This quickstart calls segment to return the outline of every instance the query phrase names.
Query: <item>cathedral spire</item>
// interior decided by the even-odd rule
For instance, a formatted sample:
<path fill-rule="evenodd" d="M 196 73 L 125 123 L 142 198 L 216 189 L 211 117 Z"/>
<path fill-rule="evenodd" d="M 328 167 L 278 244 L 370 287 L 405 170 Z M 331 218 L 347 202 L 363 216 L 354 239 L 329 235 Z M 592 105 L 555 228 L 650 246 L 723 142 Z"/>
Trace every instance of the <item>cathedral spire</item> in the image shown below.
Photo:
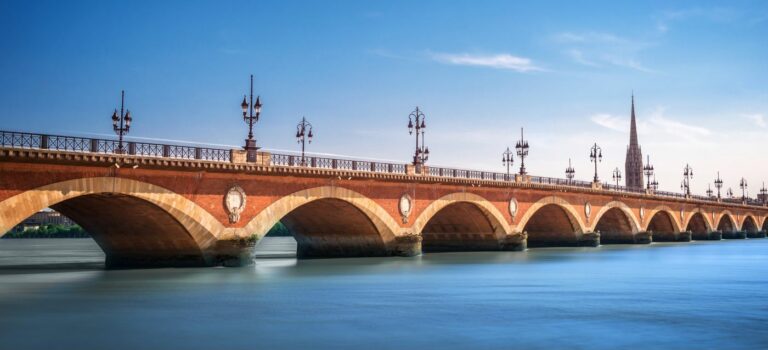
<path fill-rule="evenodd" d="M 639 146 L 638 141 L 636 125 L 635 109 L 634 100 L 634 95 L 632 92 L 631 105 L 631 118 L 630 141 L 630 147 L 635 146 L 635 147 Z"/>
<path fill-rule="evenodd" d="M 631 104 L 631 117 L 630 140 L 627 150 L 625 165 L 625 177 L 627 187 L 639 189 L 643 189 L 643 164 L 642 153 L 639 144 L 637 134 L 636 119 L 634 101 L 634 93 L 632 93 Z"/>

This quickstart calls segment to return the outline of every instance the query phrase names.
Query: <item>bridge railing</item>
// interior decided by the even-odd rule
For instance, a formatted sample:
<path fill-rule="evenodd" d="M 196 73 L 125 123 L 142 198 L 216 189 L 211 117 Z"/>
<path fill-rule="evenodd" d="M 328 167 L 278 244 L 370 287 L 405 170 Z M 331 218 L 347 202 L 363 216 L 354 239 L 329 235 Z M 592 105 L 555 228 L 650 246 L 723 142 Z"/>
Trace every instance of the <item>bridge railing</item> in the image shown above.
<path fill-rule="evenodd" d="M 114 140 L 29 133 L 0 131 L 0 146 L 25 149 L 44 149 L 75 152 L 110 154 L 122 154 L 180 159 L 219 161 L 230 161 L 231 154 L 229 149 L 222 149 L 183 145 L 161 144 L 131 141 L 124 141 L 122 150 L 119 146 L 119 142 Z"/>
<path fill-rule="evenodd" d="M 312 168 L 359 171 L 379 173 L 406 174 L 406 164 L 391 163 L 365 160 L 360 160 L 311 156 L 305 156 L 274 153 L 270 153 L 270 159 L 271 165 L 277 166 L 296 167 L 305 167 Z"/>

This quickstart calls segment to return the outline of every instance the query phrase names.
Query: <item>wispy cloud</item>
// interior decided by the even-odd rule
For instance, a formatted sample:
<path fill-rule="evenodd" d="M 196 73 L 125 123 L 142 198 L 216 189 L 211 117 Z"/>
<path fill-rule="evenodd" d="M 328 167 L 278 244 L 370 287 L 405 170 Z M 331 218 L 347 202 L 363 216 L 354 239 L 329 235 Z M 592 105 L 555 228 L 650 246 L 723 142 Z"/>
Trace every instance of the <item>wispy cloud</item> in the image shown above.
<path fill-rule="evenodd" d="M 761 128 L 767 128 L 768 124 L 766 121 L 765 116 L 761 114 L 751 114 L 747 115 L 743 115 L 741 116 L 751 121 L 757 126 Z"/>
<path fill-rule="evenodd" d="M 646 133 L 651 130 L 655 133 L 661 133 L 671 135 L 689 140 L 699 139 L 708 136 L 712 134 L 711 130 L 703 127 L 695 126 L 670 118 L 665 115 L 666 109 L 662 107 L 657 107 L 645 120 L 638 123 L 638 132 Z M 594 123 L 602 127 L 619 132 L 629 132 L 630 121 L 628 116 L 620 116 L 603 113 L 591 115 L 590 120 Z"/>
<path fill-rule="evenodd" d="M 624 132 L 628 131 L 629 127 L 629 122 L 627 118 L 604 113 L 599 113 L 601 114 L 596 114 L 590 117 L 591 121 L 598 125 L 615 131 Z"/>
<path fill-rule="evenodd" d="M 524 73 L 538 71 L 545 71 L 545 69 L 533 63 L 532 59 L 506 54 L 480 55 L 463 53 L 459 54 L 435 53 L 431 57 L 435 61 L 447 64 L 455 65 L 474 66 L 506 70 L 511 70 Z"/>
<path fill-rule="evenodd" d="M 745 17 L 743 13 L 731 8 L 716 7 L 706 8 L 697 7 L 693 8 L 668 10 L 662 12 L 654 16 L 656 20 L 656 30 L 661 33 L 666 33 L 673 22 L 678 22 L 695 19 L 702 19 L 710 22 L 721 23 L 733 22 L 741 19 Z M 751 18 L 751 20 L 746 18 L 747 22 L 752 22 L 759 17 Z"/>
<path fill-rule="evenodd" d="M 563 32 L 553 35 L 554 42 L 564 47 L 564 53 L 575 62 L 584 66 L 597 67 L 611 66 L 631 69 L 648 73 L 657 72 L 642 64 L 638 58 L 640 52 L 652 46 L 651 43 L 630 39 L 610 33 L 590 31 L 586 32 Z"/>

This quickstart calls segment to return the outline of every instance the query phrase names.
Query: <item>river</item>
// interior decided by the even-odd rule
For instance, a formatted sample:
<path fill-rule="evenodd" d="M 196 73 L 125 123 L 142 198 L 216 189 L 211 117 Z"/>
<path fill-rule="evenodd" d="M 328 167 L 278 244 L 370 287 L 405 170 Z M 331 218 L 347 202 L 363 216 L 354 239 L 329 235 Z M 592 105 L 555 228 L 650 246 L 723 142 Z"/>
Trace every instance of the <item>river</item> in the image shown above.
<path fill-rule="evenodd" d="M 90 239 L 8 239 L 0 241 L 0 349 L 487 349 L 541 349 L 564 348 L 597 349 L 633 348 L 768 349 L 768 239 L 681 243 L 656 243 L 649 246 L 602 246 L 598 248 L 548 248 L 514 252 L 460 253 L 429 254 L 413 258 L 381 258 L 302 260 L 287 257 L 295 248 L 292 238 L 266 238 L 255 266 L 243 268 L 200 268 L 103 271 L 103 254 Z"/>

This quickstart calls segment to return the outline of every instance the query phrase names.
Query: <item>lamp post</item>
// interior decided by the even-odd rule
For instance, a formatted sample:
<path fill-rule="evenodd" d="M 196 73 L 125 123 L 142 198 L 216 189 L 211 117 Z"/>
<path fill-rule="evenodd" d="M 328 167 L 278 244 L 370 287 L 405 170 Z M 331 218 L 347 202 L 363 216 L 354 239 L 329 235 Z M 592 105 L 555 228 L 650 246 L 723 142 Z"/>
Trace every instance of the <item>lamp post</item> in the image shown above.
<path fill-rule="evenodd" d="M 653 190 L 653 191 L 657 191 L 658 189 L 659 184 L 654 175 L 653 180 L 653 181 L 649 183 L 649 188 Z"/>
<path fill-rule="evenodd" d="M 259 121 L 262 105 L 260 101 L 260 96 L 257 96 L 256 101 L 253 100 L 253 75 L 250 75 L 250 97 L 247 101 L 245 94 L 241 105 L 244 122 L 248 125 L 249 129 L 248 137 L 245 141 L 245 146 L 244 148 L 247 152 L 247 162 L 256 162 L 256 152 L 258 148 L 256 145 L 256 141 L 253 136 L 253 127 L 255 123 Z"/>
<path fill-rule="evenodd" d="M 514 154 L 513 150 L 512 152 L 508 146 L 505 151 L 502 154 L 502 164 L 507 167 L 506 168 L 506 177 L 508 181 L 510 177 L 510 168 L 514 161 L 513 154 Z"/>
<path fill-rule="evenodd" d="M 708 184 L 708 188 L 706 192 L 708 198 L 714 197 L 713 196 L 713 191 L 711 189 L 711 184 Z"/>
<path fill-rule="evenodd" d="M 726 196 L 729 198 L 733 198 L 734 194 L 731 188 L 730 187 L 727 189 Z"/>
<path fill-rule="evenodd" d="M 602 152 L 600 147 L 595 143 L 590 149 L 590 158 L 591 162 L 595 163 L 595 167 L 594 180 L 595 183 L 599 181 L 597 169 L 597 164 L 602 161 Z"/>
<path fill-rule="evenodd" d="M 301 144 L 301 165 L 306 166 L 305 155 L 305 146 L 307 139 L 310 144 L 313 138 L 313 129 L 312 124 L 307 121 L 304 116 L 301 121 L 297 126 L 296 136 L 297 142 Z"/>
<path fill-rule="evenodd" d="M 765 184 L 765 182 L 764 181 L 762 187 L 760 190 L 760 194 L 761 198 L 760 199 L 763 204 L 767 204 L 765 203 L 768 202 L 768 189 L 766 189 Z"/>
<path fill-rule="evenodd" d="M 425 122 L 425 114 L 417 107 L 409 116 L 409 122 L 408 124 L 409 134 L 413 134 L 415 128 L 416 146 L 413 161 L 413 166 L 419 167 L 427 161 L 429 154 L 429 150 L 425 145 L 424 137 L 426 125 Z M 421 142 L 419 137 L 421 133 Z M 420 172 L 420 169 L 416 170 Z"/>
<path fill-rule="evenodd" d="M 131 125 L 132 119 L 130 111 L 124 109 L 124 89 L 121 92 L 121 104 L 119 116 L 116 108 L 111 118 L 112 119 L 113 127 L 114 132 L 118 135 L 118 146 L 114 153 L 120 154 L 124 153 L 123 140 L 124 135 L 128 133 Z"/>
<path fill-rule="evenodd" d="M 740 188 L 742 191 L 742 201 L 745 201 L 746 199 L 746 192 L 748 184 L 746 179 L 742 177 L 739 184 Z"/>
<path fill-rule="evenodd" d="M 569 157 L 569 164 L 565 171 L 566 175 L 566 179 L 567 178 L 569 183 L 572 182 L 573 179 L 575 175 L 575 170 L 572 166 L 571 164 L 571 160 Z"/>
<path fill-rule="evenodd" d="M 528 154 L 529 146 L 528 142 L 524 139 L 523 128 L 521 128 L 521 139 L 517 142 L 515 147 L 518 155 L 520 157 L 521 161 L 520 171 L 520 175 L 525 175 L 526 173 L 524 163 L 524 159 Z"/>
<path fill-rule="evenodd" d="M 647 155 L 647 160 L 646 164 L 643 168 L 644 174 L 646 175 L 647 179 L 647 189 L 651 189 L 651 176 L 654 175 L 654 169 L 653 165 L 650 164 L 649 155 Z"/>
<path fill-rule="evenodd" d="M 681 184 L 681 188 L 687 196 L 690 196 L 690 180 L 693 176 L 693 172 L 691 167 L 687 164 L 684 168 L 684 173 L 683 171 L 684 178 Z"/>
<path fill-rule="evenodd" d="M 616 184 L 616 189 L 618 189 L 619 185 L 620 180 L 621 182 L 622 176 L 622 175 L 618 167 L 616 167 L 613 171 L 613 175 L 612 177 L 614 181 Z"/>
<path fill-rule="evenodd" d="M 715 186 L 717 189 L 717 198 L 719 199 L 721 198 L 721 194 L 720 191 L 723 186 L 723 182 L 721 178 L 720 177 L 719 172 L 718 170 L 717 177 L 714 181 L 715 185 Z"/>

